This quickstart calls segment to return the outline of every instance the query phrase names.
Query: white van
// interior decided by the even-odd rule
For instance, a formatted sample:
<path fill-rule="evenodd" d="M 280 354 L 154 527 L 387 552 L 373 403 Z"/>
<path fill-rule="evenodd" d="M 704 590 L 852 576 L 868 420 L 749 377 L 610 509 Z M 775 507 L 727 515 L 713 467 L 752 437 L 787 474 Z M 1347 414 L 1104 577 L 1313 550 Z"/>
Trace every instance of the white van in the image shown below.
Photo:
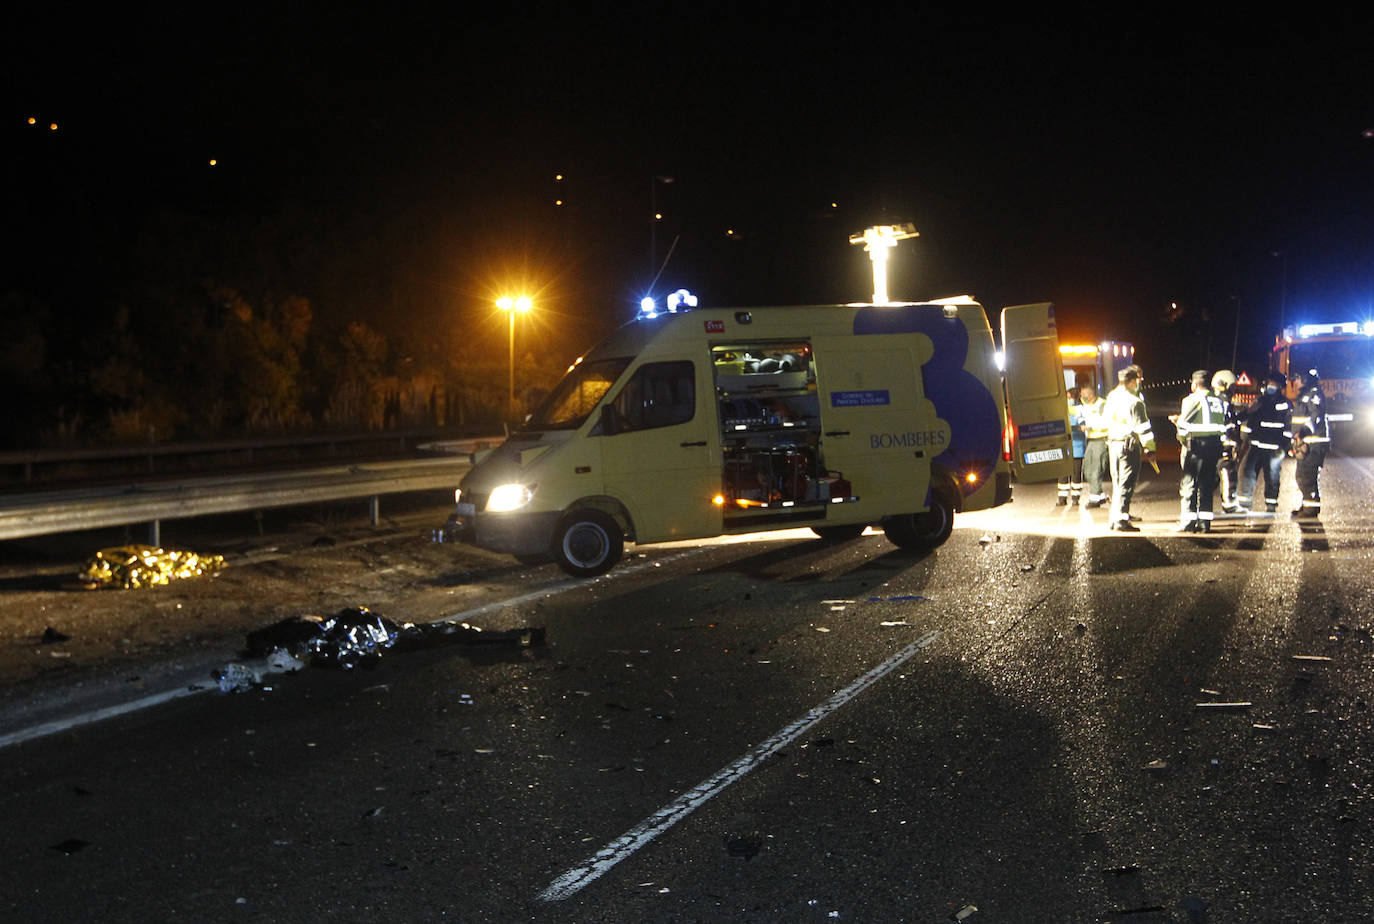
<path fill-rule="evenodd" d="M 902 548 L 933 548 L 948 539 L 956 512 L 993 507 L 1011 500 L 1012 470 L 1004 383 L 987 317 L 979 303 L 965 297 L 928 303 L 715 309 L 645 315 L 619 329 L 574 365 L 522 427 L 496 449 L 477 454 L 457 493 L 458 508 L 447 529 L 461 539 L 529 561 L 554 559 L 570 575 L 604 574 L 621 558 L 625 540 L 646 543 L 801 527 L 831 541 L 857 536 L 869 524 L 880 524 L 891 541 Z M 1017 371 L 1005 381 L 1015 412 L 1020 480 L 1056 480 L 1071 466 L 1065 392 L 1050 304 L 1005 309 L 1002 328 L 1009 364 Z"/>

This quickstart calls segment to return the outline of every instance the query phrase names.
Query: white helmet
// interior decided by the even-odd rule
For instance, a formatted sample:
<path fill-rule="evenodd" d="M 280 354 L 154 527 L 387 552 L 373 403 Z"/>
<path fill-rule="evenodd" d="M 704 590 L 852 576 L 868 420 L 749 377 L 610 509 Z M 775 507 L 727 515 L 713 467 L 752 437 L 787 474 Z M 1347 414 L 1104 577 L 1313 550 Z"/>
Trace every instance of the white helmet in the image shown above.
<path fill-rule="evenodd" d="M 1235 375 L 1231 370 L 1223 369 L 1216 372 L 1211 380 L 1212 388 L 1216 390 L 1221 391 L 1231 387 L 1237 380 Z"/>

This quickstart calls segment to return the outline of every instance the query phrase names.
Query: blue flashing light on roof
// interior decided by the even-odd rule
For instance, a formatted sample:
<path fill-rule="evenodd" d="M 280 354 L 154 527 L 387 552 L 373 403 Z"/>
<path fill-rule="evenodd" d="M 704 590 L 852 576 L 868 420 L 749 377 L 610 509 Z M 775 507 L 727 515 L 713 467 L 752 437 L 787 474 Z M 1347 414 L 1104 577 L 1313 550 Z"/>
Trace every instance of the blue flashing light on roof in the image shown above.
<path fill-rule="evenodd" d="M 649 297 L 641 299 L 638 317 L 641 319 L 651 319 L 658 317 L 657 307 L 653 298 Z"/>

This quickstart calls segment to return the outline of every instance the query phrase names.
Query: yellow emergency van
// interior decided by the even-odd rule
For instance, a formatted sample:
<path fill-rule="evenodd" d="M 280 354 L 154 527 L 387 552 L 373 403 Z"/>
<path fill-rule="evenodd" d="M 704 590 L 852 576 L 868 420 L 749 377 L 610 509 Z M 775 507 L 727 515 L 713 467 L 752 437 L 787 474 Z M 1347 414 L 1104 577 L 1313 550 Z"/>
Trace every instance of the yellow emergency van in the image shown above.
<path fill-rule="evenodd" d="M 553 559 L 570 575 L 604 574 L 622 557 L 624 542 L 648 543 L 803 527 L 830 541 L 848 538 L 877 523 L 899 548 L 935 548 L 949 537 L 956 512 L 1005 504 L 1013 494 L 1004 383 L 1021 433 L 1017 478 L 1053 481 L 1071 467 L 1065 393 L 1050 304 L 1005 309 L 1003 339 L 1020 368 L 1003 380 L 998 353 L 984 308 L 969 297 L 927 303 L 704 309 L 664 313 L 648 312 L 613 333 L 573 366 L 534 413 L 498 448 L 474 455 L 474 466 L 461 481 L 449 532 L 466 541 L 528 561 Z"/>

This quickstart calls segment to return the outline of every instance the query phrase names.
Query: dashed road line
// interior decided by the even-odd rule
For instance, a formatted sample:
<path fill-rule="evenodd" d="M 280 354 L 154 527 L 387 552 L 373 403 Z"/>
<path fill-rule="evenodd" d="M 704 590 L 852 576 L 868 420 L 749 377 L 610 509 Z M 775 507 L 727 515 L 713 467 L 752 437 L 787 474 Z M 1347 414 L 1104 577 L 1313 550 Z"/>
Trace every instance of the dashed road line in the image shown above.
<path fill-rule="evenodd" d="M 869 687 L 899 667 L 937 639 L 940 633 L 936 630 L 927 633 L 860 677 L 848 686 L 735 761 L 655 812 L 575 867 L 555 879 L 538 896 L 540 900 L 551 902 L 565 900 L 580 891 L 614 866 L 647 845 L 665 831 L 747 774 L 766 758 L 782 749 L 819 722 L 852 700 Z"/>

